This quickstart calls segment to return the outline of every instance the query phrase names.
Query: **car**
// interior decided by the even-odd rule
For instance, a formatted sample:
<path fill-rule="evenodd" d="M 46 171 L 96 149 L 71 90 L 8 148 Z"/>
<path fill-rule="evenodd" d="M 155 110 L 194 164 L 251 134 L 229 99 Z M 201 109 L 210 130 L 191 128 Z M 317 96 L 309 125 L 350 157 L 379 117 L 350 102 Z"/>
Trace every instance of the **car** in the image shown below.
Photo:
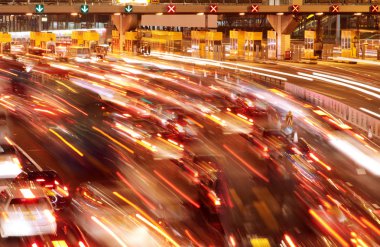
<path fill-rule="evenodd" d="M 23 241 L 26 246 L 37 247 L 55 247 L 59 246 L 76 247 L 89 247 L 88 241 L 80 229 L 75 223 L 61 219 L 57 219 L 57 230 L 56 234 L 50 235 L 36 236 L 25 238 L 24 237 Z"/>
<path fill-rule="evenodd" d="M 0 193 L 0 211 L 1 215 L 0 226 L 0 234 L 2 238 L 40 235 L 47 234 L 56 234 L 57 226 L 53 208 L 49 199 L 42 188 L 37 184 L 31 181 L 15 181 L 11 183 L 4 189 Z"/>
<path fill-rule="evenodd" d="M 28 171 L 19 176 L 19 178 L 26 180 L 34 181 L 40 185 L 45 189 L 46 193 L 49 197 L 55 210 L 60 210 L 65 208 L 69 205 L 71 200 L 67 186 L 64 185 L 63 181 L 59 175 L 55 171 L 51 170 L 44 170 L 42 171 Z"/>
<path fill-rule="evenodd" d="M 17 151 L 13 145 L 7 143 L 4 143 L 0 144 L 0 179 L 13 179 L 17 177 L 22 171 L 22 166 L 20 160 L 18 151 Z"/>

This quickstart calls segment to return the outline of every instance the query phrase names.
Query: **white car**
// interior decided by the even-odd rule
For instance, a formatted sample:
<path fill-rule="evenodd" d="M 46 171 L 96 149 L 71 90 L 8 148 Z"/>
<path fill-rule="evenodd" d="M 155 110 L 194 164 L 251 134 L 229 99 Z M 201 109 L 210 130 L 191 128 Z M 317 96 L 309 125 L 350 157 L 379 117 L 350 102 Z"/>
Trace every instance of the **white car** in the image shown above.
<path fill-rule="evenodd" d="M 16 149 L 11 145 L 6 143 L 2 143 L 1 145 L 0 143 L 0 179 L 13 179 L 17 177 L 22 171 L 22 166 Z"/>
<path fill-rule="evenodd" d="M 7 188 L 0 192 L 0 234 L 2 238 L 11 237 L 32 236 L 48 234 L 56 234 L 57 226 L 53 208 L 48 198 L 41 187 L 33 182 L 29 181 L 18 181 L 8 185 Z"/>

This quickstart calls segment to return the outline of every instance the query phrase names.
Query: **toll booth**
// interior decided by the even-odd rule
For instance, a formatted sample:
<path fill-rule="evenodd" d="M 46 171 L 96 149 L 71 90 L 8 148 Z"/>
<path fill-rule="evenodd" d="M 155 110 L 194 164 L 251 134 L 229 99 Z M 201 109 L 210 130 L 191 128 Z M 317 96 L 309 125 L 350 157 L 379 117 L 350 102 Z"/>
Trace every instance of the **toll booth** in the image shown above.
<path fill-rule="evenodd" d="M 355 40 L 355 31 L 349 30 L 342 30 L 341 33 L 341 55 L 342 57 L 351 58 L 355 58 L 358 51 L 357 50 L 358 42 L 354 42 L 359 39 L 356 38 Z"/>
<path fill-rule="evenodd" d="M 275 31 L 268 31 L 267 34 L 267 42 L 266 46 L 267 58 L 270 59 L 276 59 L 277 57 L 277 53 L 276 48 L 277 44 L 276 33 Z"/>
<path fill-rule="evenodd" d="M 125 32 L 125 50 L 128 52 L 133 52 L 137 51 L 138 39 L 138 33 L 136 32 Z"/>
<path fill-rule="evenodd" d="M 149 31 L 144 33 L 142 39 L 141 39 L 143 47 L 144 46 L 150 46 L 151 50 L 159 51 L 164 52 L 178 52 L 182 51 L 182 32 L 163 31 L 155 30 L 149 32 Z"/>
<path fill-rule="evenodd" d="M 192 55 L 196 57 L 204 58 L 205 57 L 205 53 L 206 41 L 205 42 L 206 35 L 206 31 L 191 31 L 191 41 Z"/>
<path fill-rule="evenodd" d="M 71 35 L 71 40 L 72 40 L 71 44 L 74 46 L 82 46 L 84 45 L 84 41 L 83 36 L 84 32 L 82 31 L 73 31 Z"/>
<path fill-rule="evenodd" d="M 84 47 L 89 47 L 91 51 L 95 51 L 95 47 L 98 45 L 99 41 L 99 33 L 94 30 L 90 30 L 83 33 L 83 41 Z"/>
<path fill-rule="evenodd" d="M 7 53 L 11 52 L 10 51 L 11 45 L 12 40 L 11 35 L 10 33 L 6 33 L 0 32 L 0 54 Z"/>
<path fill-rule="evenodd" d="M 182 47 L 183 33 L 181 32 L 168 32 L 167 41 L 167 45 L 169 52 L 173 52 L 175 53 L 182 52 Z"/>
<path fill-rule="evenodd" d="M 120 49 L 120 42 L 119 31 L 116 30 L 112 30 L 112 42 L 111 46 L 112 52 L 118 52 Z"/>
<path fill-rule="evenodd" d="M 278 56 L 278 59 L 283 60 L 283 59 L 288 60 L 292 59 L 291 58 L 290 45 L 290 35 L 281 35 L 281 39 L 277 41 L 279 44 L 280 48 Z"/>
<path fill-rule="evenodd" d="M 314 59 L 315 57 L 314 53 L 315 47 L 315 43 L 316 33 L 315 31 L 311 31 L 305 30 L 304 33 L 304 58 L 307 59 Z"/>
<path fill-rule="evenodd" d="M 245 31 L 239 31 L 231 30 L 230 33 L 230 59 L 236 59 L 240 58 L 244 56 L 245 44 Z"/>
<path fill-rule="evenodd" d="M 210 59 L 221 60 L 223 57 L 224 51 L 223 53 L 222 46 L 222 42 L 223 36 L 222 32 L 206 32 L 205 40 L 206 44 L 205 51 L 206 49 L 206 58 Z"/>
<path fill-rule="evenodd" d="M 244 50 L 245 58 L 248 60 L 253 59 L 257 59 L 261 57 L 262 45 L 262 32 L 245 32 L 245 39 Z"/>
<path fill-rule="evenodd" d="M 55 45 L 56 39 L 56 34 L 49 32 L 30 32 L 30 47 L 38 47 L 40 48 L 49 50 L 51 53 L 55 53 L 55 49 L 56 43 Z"/>

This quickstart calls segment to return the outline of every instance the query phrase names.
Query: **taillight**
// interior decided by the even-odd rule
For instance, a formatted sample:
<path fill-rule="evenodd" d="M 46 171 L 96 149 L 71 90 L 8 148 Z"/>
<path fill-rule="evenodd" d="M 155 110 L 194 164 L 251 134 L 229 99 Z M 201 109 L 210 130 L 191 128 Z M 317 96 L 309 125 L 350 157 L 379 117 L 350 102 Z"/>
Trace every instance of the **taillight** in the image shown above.
<path fill-rule="evenodd" d="M 263 151 L 266 152 L 268 152 L 268 147 L 264 146 L 266 147 L 263 147 Z"/>
<path fill-rule="evenodd" d="M 44 182 L 46 180 L 42 178 L 39 178 L 35 180 L 38 182 Z"/>
<path fill-rule="evenodd" d="M 56 179 L 54 182 L 55 185 L 59 185 L 59 183 Z"/>
<path fill-rule="evenodd" d="M 30 246 L 33 247 L 38 247 L 38 244 L 36 243 L 34 243 Z"/>

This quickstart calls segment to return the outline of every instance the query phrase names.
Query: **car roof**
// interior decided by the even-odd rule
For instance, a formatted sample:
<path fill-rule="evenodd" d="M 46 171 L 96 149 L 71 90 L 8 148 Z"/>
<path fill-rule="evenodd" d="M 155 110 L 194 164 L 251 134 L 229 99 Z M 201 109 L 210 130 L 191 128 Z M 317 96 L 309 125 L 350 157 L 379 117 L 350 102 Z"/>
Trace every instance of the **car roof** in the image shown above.
<path fill-rule="evenodd" d="M 33 182 L 34 181 L 15 181 L 17 182 L 13 182 L 8 185 L 7 189 L 6 189 L 10 196 L 14 198 L 37 198 L 46 197 L 46 195 L 44 191 L 38 184 Z"/>

